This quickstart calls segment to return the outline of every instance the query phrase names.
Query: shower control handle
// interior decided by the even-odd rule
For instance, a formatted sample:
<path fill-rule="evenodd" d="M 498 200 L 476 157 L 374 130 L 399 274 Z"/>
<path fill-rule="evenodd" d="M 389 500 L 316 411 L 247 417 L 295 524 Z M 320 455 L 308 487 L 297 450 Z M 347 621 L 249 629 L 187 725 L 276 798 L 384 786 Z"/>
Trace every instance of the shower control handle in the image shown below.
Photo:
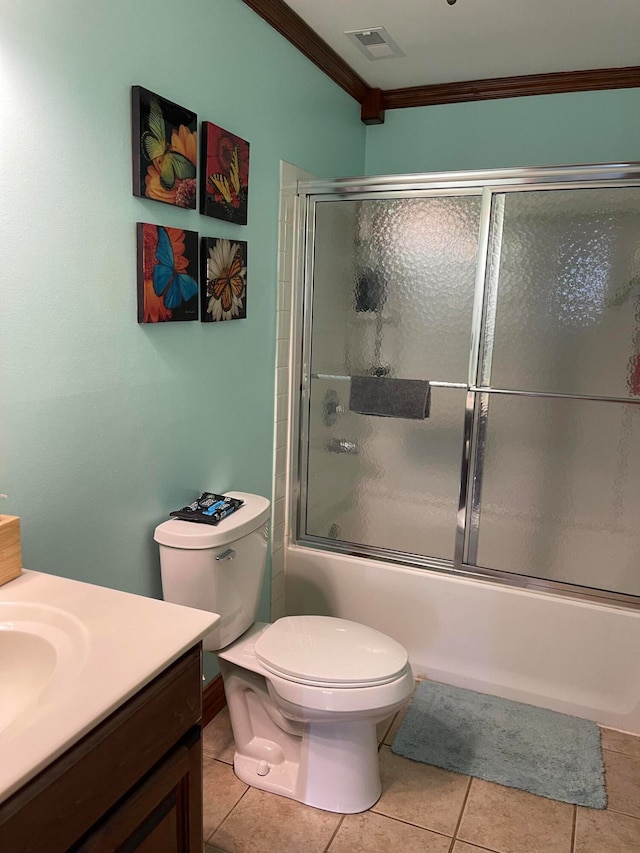
<path fill-rule="evenodd" d="M 329 452 L 355 455 L 359 455 L 359 447 L 357 441 L 336 438 L 332 438 L 326 443 L 326 448 Z"/>

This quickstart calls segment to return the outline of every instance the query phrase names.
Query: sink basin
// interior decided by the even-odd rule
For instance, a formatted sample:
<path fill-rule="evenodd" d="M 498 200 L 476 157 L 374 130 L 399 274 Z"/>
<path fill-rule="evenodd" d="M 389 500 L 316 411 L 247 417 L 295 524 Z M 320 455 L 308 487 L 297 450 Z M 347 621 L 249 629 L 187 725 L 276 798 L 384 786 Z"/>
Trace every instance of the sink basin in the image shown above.
<path fill-rule="evenodd" d="M 65 694 L 65 689 L 78 675 L 85 663 L 89 646 L 87 631 L 79 619 L 63 610 L 43 604 L 35 604 L 20 602 L 0 602 L 0 732 L 6 737 L 18 731 L 40 714 L 58 697 Z"/>
<path fill-rule="evenodd" d="M 217 615 L 66 578 L 24 569 L 19 577 L 0 587 L 0 804 L 83 737 L 197 643 L 215 626 L 219 619 Z"/>

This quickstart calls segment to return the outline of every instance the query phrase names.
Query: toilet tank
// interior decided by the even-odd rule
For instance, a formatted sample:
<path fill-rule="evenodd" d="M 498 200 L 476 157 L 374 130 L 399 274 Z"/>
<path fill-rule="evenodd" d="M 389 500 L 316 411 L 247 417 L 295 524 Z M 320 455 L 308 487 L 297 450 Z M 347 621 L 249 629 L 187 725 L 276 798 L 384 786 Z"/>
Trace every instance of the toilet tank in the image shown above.
<path fill-rule="evenodd" d="M 159 544 L 163 597 L 167 601 L 217 613 L 221 618 L 217 625 L 203 640 L 204 649 L 211 652 L 220 649 L 231 643 L 249 628 L 255 620 L 263 584 L 266 562 L 270 503 L 265 497 L 239 492 L 228 492 L 229 496 L 244 500 L 244 505 L 216 525 L 172 519 L 164 522 L 155 529 L 154 539 Z"/>

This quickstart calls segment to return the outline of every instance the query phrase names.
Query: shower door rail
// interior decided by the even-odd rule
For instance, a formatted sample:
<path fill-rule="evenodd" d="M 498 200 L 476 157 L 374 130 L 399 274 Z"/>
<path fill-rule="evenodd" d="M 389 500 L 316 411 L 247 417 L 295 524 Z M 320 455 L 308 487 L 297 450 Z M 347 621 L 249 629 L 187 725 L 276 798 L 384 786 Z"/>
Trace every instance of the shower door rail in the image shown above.
<path fill-rule="evenodd" d="M 495 440 L 490 433 L 495 421 L 497 432 L 505 432 L 511 401 L 522 401 L 515 420 L 526 425 L 534 410 L 527 411 L 525 406 L 545 400 L 557 408 L 534 416 L 532 434 L 544 433 L 547 439 L 562 428 L 569 435 L 573 422 L 588 422 L 582 444 L 600 447 L 597 423 L 591 436 L 588 421 L 611 421 L 611 436 L 616 428 L 618 468 L 622 465 L 621 441 L 628 458 L 630 441 L 639 421 L 640 390 L 627 396 L 620 393 L 590 393 L 584 390 L 508 387 L 491 382 L 495 343 L 496 310 L 506 310 L 498 301 L 505 205 L 509 217 L 521 198 L 533 205 L 533 222 L 541 223 L 541 246 L 554 229 L 552 204 L 559 197 L 564 205 L 569 195 L 552 196 L 553 191 L 640 188 L 640 163 L 448 173 L 306 182 L 298 184 L 307 217 L 298 240 L 306 261 L 300 267 L 304 280 L 303 306 L 297 324 L 296 350 L 300 353 L 300 396 L 294 423 L 295 448 L 291 459 L 290 524 L 299 545 L 387 560 L 422 568 L 453 573 L 633 607 L 640 606 L 640 581 L 627 584 L 634 592 L 598 584 L 592 580 L 584 583 L 571 576 L 557 578 L 484 564 L 479 555 L 484 480 L 488 480 L 495 495 L 501 479 L 496 474 Z M 466 382 L 435 379 L 430 384 L 437 389 L 465 391 L 454 549 L 452 559 L 323 535 L 307 528 L 311 383 L 344 382 L 350 378 L 349 372 L 314 370 L 311 349 L 312 335 L 316 204 L 326 202 L 443 198 L 482 194 L 477 241 L 476 269 Z M 617 471 L 613 485 L 614 501 L 633 500 L 635 485 L 632 481 L 638 462 L 633 456 L 631 469 Z M 560 535 L 539 550 L 562 566 Z M 602 537 L 628 536 L 628 525 L 620 527 L 617 520 L 602 526 Z M 640 212 L 640 194 L 636 208 L 635 195 L 626 200 L 631 224 Z M 598 415 L 578 416 L 582 404 L 595 404 Z M 489 400 L 505 402 L 489 422 Z M 513 518 L 513 523 L 525 524 L 526 504 Z M 509 553 L 501 554 L 495 544 L 486 551 L 508 562 Z M 355 444 L 334 444 L 340 453 L 354 452 Z M 584 528 L 585 539 L 598 533 L 598 523 Z M 596 273 L 603 281 L 609 260 L 605 259 Z M 630 541 L 625 552 L 627 563 L 635 545 Z M 487 473 L 487 440 L 493 467 Z M 579 531 L 585 524 L 580 516 L 573 524 Z M 599 403 L 617 407 L 604 412 Z M 574 493 L 564 496 L 569 503 L 576 500 Z M 520 245 L 511 254 L 526 253 Z M 576 322 L 577 308 L 567 322 Z M 504 368 L 504 346 L 500 353 Z M 544 202 L 535 206 L 537 197 Z"/>

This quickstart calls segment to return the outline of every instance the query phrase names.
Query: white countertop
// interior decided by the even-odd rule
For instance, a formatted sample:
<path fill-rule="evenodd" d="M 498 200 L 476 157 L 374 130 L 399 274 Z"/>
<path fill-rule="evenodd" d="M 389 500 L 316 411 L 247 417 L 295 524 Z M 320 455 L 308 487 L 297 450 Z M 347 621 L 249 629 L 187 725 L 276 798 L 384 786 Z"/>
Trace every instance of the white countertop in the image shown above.
<path fill-rule="evenodd" d="M 39 606 L 52 617 L 50 631 L 61 637 L 61 649 L 66 644 L 74 660 L 61 668 L 59 677 L 43 678 L 42 690 L 37 686 L 37 701 L 20 713 L 13 723 L 0 730 L 0 803 L 115 710 L 202 638 L 220 620 L 216 614 L 38 572 L 25 571 L 20 577 L 0 587 L 0 627 L 9 630 L 27 622 L 11 622 L 11 618 L 23 620 Z M 57 619 L 65 631 L 53 625 Z"/>

